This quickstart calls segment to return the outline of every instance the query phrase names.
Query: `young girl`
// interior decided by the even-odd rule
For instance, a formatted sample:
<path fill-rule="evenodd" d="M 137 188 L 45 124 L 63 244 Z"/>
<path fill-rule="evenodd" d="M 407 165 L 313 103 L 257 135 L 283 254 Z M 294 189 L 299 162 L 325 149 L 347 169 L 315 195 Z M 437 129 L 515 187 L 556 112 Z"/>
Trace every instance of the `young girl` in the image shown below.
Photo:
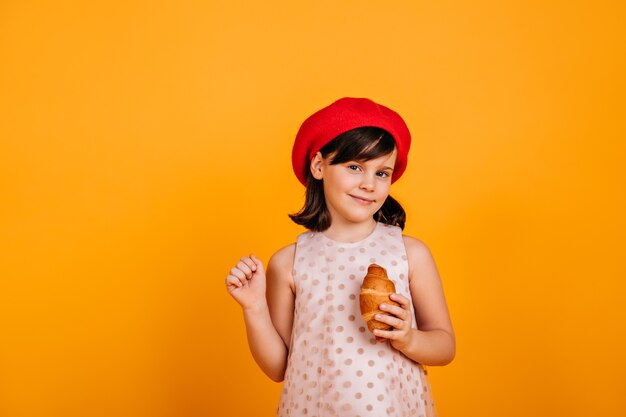
<path fill-rule="evenodd" d="M 289 217 L 310 230 L 298 236 L 296 242 L 277 251 L 270 259 L 266 273 L 261 261 L 253 255 L 242 257 L 226 278 L 227 291 L 242 306 L 250 350 L 259 367 L 274 381 L 284 381 L 277 416 L 325 417 L 330 416 L 436 416 L 425 365 L 446 365 L 455 356 L 455 338 L 436 265 L 427 246 L 419 240 L 402 234 L 406 212 L 389 194 L 391 186 L 405 171 L 411 136 L 402 118 L 394 111 L 367 99 L 343 98 L 315 113 L 302 124 L 293 146 L 292 161 L 296 176 L 306 187 L 305 204 L 301 211 Z M 397 290 L 389 298 L 400 306 L 382 303 L 376 320 L 393 326 L 390 330 L 370 333 L 360 313 L 359 298 L 360 288 L 368 267 L 372 262 L 384 267 Z"/>

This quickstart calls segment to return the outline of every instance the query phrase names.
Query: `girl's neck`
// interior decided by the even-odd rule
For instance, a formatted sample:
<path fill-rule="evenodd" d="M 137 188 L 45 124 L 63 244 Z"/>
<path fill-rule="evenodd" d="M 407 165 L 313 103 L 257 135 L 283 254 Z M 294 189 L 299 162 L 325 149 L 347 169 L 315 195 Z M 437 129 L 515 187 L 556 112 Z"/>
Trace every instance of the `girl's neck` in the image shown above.
<path fill-rule="evenodd" d="M 374 219 L 370 221 L 359 223 L 354 223 L 334 221 L 331 224 L 329 228 L 322 232 L 325 236 L 332 240 L 345 243 L 353 243 L 364 239 L 374 231 L 377 223 Z"/>

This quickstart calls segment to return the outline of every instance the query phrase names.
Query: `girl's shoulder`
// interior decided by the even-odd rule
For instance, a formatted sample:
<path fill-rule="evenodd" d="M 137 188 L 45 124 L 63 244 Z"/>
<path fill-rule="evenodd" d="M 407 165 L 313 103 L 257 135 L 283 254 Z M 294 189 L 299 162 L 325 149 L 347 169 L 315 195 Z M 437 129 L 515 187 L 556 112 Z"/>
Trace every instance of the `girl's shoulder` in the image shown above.
<path fill-rule="evenodd" d="M 315 232 L 307 231 L 297 235 L 296 241 L 277 250 L 270 258 L 267 268 L 272 267 L 291 273 L 293 269 L 297 245 L 315 236 Z"/>
<path fill-rule="evenodd" d="M 296 244 L 295 242 L 283 247 L 275 252 L 271 257 L 268 263 L 268 268 L 271 266 L 284 270 L 284 269 L 291 270 L 293 267 L 295 254 Z"/>
<path fill-rule="evenodd" d="M 409 249 L 413 251 L 429 251 L 428 246 L 421 240 L 417 238 L 408 235 L 402 234 L 402 238 L 406 247 L 408 252 Z"/>
<path fill-rule="evenodd" d="M 295 253 L 296 243 L 292 243 L 276 251 L 270 258 L 267 265 L 267 279 L 272 282 L 289 286 L 294 292 L 294 286 L 293 273 Z"/>
<path fill-rule="evenodd" d="M 409 277 L 413 276 L 413 271 L 427 267 L 431 267 L 435 264 L 433 256 L 429 248 L 425 242 L 417 238 L 403 234 L 402 236 L 406 251 L 409 268 Z"/>

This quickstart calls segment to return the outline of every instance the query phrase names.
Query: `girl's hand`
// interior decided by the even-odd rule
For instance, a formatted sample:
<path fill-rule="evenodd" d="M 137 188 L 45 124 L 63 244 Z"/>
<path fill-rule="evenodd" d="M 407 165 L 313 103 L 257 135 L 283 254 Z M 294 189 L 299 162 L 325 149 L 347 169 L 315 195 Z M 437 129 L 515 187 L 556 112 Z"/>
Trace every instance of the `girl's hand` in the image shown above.
<path fill-rule="evenodd" d="M 374 330 L 374 335 L 383 338 L 389 339 L 392 346 L 396 349 L 402 352 L 410 345 L 412 334 L 411 328 L 412 320 L 412 316 L 410 306 L 411 301 L 408 298 L 396 293 L 389 296 L 391 300 L 400 303 L 400 307 L 384 303 L 379 306 L 380 310 L 390 313 L 392 316 L 379 314 L 375 315 L 376 320 L 393 326 L 393 330 L 383 331 L 385 330 Z"/>
<path fill-rule="evenodd" d="M 251 253 L 250 257 L 245 256 L 231 269 L 230 273 L 226 278 L 226 287 L 231 296 L 245 309 L 253 308 L 262 306 L 266 304 L 266 278 L 264 268 L 262 262 Z"/>

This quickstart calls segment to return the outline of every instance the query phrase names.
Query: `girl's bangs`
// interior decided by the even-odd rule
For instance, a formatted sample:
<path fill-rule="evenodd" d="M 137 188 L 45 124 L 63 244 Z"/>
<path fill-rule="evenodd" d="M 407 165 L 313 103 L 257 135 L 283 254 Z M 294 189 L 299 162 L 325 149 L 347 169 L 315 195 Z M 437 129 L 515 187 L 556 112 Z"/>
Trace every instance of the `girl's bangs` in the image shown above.
<path fill-rule="evenodd" d="M 338 164 L 350 161 L 365 161 L 377 158 L 392 153 L 395 148 L 395 142 L 392 136 L 386 130 L 375 127 L 362 127 L 345 132 L 338 136 L 320 150 L 323 157 L 331 156 L 331 164 Z"/>

